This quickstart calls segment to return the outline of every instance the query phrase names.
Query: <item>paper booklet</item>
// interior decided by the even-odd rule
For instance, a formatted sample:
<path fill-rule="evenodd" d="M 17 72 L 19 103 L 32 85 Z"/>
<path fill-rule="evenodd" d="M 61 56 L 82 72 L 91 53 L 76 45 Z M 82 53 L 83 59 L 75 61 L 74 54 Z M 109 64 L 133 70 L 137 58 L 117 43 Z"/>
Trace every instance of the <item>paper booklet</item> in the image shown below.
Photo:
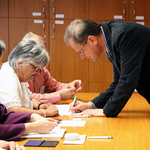
<path fill-rule="evenodd" d="M 55 127 L 52 131 L 47 134 L 41 134 L 35 133 L 31 133 L 27 135 L 23 136 L 20 137 L 23 138 L 35 138 L 50 139 L 59 139 L 63 138 L 64 134 L 66 130 L 67 129 L 61 129 L 58 127 L 59 128 Z"/>

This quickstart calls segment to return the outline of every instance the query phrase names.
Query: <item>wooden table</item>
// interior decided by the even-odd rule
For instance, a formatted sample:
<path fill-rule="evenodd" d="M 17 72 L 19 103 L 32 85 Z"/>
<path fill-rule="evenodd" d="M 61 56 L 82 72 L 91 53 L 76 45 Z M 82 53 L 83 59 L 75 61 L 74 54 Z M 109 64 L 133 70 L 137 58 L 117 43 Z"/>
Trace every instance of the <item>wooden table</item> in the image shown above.
<path fill-rule="evenodd" d="M 63 139 L 59 139 L 59 143 L 55 148 L 55 150 L 149 150 L 150 148 L 150 143 L 149 145 L 150 139 L 150 106 L 144 98 L 137 93 L 134 93 L 124 108 L 118 116 L 118 117 L 114 118 L 100 117 L 82 118 L 82 120 L 86 120 L 86 123 L 84 127 L 64 127 L 62 128 L 66 128 L 66 133 L 70 133 L 75 132 L 80 134 L 81 135 L 93 136 L 96 135 L 102 136 L 106 135 L 107 136 L 113 136 L 113 139 L 86 139 L 84 144 L 82 145 L 63 145 L 64 137 Z M 89 101 L 98 95 L 98 93 L 78 93 L 77 95 L 78 99 L 82 100 L 83 101 Z M 34 147 L 26 147 L 26 150 L 35 150 L 33 149 L 39 150 L 44 149 L 42 150 L 54 149 L 52 148 L 46 147 L 48 148 Z M 54 117 L 65 120 L 72 119 L 68 116 L 61 116 L 57 117 Z M 25 139 L 18 142 L 20 145 L 24 145 L 29 139 Z M 68 103 L 72 102 L 72 100 L 68 100 L 66 101 L 62 101 L 59 103 Z"/>

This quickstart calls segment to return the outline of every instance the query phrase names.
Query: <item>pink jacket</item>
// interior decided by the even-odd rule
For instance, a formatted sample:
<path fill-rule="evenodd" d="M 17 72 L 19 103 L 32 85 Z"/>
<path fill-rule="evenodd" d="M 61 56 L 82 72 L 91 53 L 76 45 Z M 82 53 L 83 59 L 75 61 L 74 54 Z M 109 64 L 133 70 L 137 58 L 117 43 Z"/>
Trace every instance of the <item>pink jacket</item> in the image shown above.
<path fill-rule="evenodd" d="M 41 73 L 36 75 L 33 79 L 28 82 L 29 86 L 29 88 L 32 93 L 33 98 L 35 98 L 40 101 L 44 103 L 55 103 L 59 102 L 61 98 L 57 91 L 58 91 L 63 88 L 66 88 L 68 84 L 58 82 L 53 78 L 52 77 L 49 72 L 46 68 L 42 68 L 41 71 Z"/>

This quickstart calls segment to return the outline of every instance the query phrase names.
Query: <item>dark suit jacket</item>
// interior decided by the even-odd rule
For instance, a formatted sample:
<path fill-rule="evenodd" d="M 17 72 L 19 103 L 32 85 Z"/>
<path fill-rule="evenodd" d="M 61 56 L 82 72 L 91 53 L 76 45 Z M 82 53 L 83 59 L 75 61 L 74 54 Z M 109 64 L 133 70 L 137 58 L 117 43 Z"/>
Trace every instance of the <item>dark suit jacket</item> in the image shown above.
<path fill-rule="evenodd" d="M 119 21 L 114 20 L 110 22 L 104 23 L 99 24 L 102 26 L 112 57 L 113 61 L 112 62 L 113 64 L 114 80 L 109 89 L 102 93 L 97 97 L 92 100 L 97 108 L 103 108 L 104 114 L 108 117 L 116 117 L 123 108 L 131 96 L 135 89 L 143 96 L 144 96 L 150 104 L 150 28 L 136 23 L 131 22 Z"/>

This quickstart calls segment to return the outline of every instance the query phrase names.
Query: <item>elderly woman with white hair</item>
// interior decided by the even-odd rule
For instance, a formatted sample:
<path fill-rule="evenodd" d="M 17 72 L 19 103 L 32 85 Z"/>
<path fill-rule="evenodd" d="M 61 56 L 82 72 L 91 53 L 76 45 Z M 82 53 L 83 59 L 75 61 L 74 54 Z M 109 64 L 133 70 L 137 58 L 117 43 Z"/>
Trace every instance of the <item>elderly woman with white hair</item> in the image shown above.
<path fill-rule="evenodd" d="M 6 106 L 8 112 L 13 111 L 19 113 L 36 113 L 44 117 L 46 117 L 58 115 L 58 109 L 53 105 L 49 103 L 50 104 L 44 104 L 41 109 L 39 109 L 40 103 L 39 101 L 35 99 L 31 96 L 27 86 L 26 82 L 30 80 L 38 73 L 39 73 L 40 69 L 48 65 L 49 61 L 49 57 L 48 53 L 45 48 L 34 40 L 32 39 L 24 39 L 16 46 L 10 54 L 8 58 L 8 62 L 4 63 L 0 71 L 0 103 L 1 103 Z"/>

